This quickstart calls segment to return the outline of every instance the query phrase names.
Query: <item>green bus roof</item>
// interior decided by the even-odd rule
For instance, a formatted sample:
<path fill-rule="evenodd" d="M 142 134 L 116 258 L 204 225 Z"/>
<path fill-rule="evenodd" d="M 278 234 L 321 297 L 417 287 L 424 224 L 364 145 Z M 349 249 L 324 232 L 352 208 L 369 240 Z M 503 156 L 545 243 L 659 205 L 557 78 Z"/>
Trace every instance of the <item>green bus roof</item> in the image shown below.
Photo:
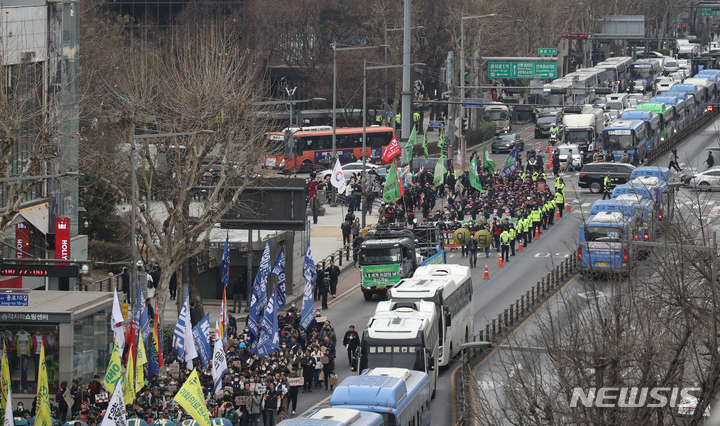
<path fill-rule="evenodd" d="M 646 103 L 639 104 L 634 108 L 637 110 L 642 110 L 649 111 L 655 113 L 662 114 L 671 110 L 670 106 L 666 104 L 658 102 L 644 102 Z"/>

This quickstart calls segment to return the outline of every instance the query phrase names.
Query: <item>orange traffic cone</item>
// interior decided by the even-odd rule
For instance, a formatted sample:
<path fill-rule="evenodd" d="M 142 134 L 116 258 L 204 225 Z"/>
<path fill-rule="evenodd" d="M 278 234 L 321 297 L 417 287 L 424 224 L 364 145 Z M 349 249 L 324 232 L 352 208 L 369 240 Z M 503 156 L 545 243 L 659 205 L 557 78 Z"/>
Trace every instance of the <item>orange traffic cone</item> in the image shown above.
<path fill-rule="evenodd" d="M 561 219 L 561 213 L 559 208 L 557 208 L 556 211 L 556 218 L 554 219 L 559 220 Z"/>
<path fill-rule="evenodd" d="M 518 252 L 522 252 L 524 251 L 523 246 L 522 240 L 519 240 L 519 243 Z"/>
<path fill-rule="evenodd" d="M 566 212 L 569 213 L 571 212 L 571 208 L 569 200 L 567 204 Z"/>
<path fill-rule="evenodd" d="M 550 146 L 549 141 L 546 146 L 546 151 L 544 152 L 548 153 L 552 153 L 551 144 Z"/>
<path fill-rule="evenodd" d="M 539 227 L 539 226 L 535 228 L 535 232 L 534 237 L 535 239 L 539 239 L 540 238 Z"/>
<path fill-rule="evenodd" d="M 535 147 L 533 142 L 531 146 L 532 151 L 535 151 Z"/>
<path fill-rule="evenodd" d="M 483 279 L 490 279 L 488 267 L 487 263 L 485 269 Z"/>
<path fill-rule="evenodd" d="M 498 267 L 504 267 L 502 254 L 499 255 L 499 260 Z"/>
<path fill-rule="evenodd" d="M 551 169 L 552 159 L 551 157 L 549 162 L 548 160 L 545 164 L 545 170 L 549 170 Z"/>

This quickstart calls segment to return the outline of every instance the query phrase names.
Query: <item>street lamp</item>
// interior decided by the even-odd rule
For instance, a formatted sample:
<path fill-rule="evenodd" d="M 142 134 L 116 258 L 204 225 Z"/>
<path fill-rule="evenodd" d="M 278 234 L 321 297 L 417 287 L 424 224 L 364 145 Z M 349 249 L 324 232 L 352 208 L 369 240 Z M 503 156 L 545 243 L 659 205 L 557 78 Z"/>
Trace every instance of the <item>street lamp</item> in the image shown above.
<path fill-rule="evenodd" d="M 130 166 L 131 180 L 131 257 L 132 263 L 130 279 L 131 283 L 136 283 L 137 276 L 136 261 L 136 175 L 135 171 L 136 147 L 136 140 L 141 139 L 161 138 L 187 136 L 202 134 L 213 134 L 217 132 L 210 130 L 203 130 L 192 132 L 166 133 L 135 135 L 135 125 L 133 121 L 131 128 L 131 162 Z M 131 303 L 133 291 L 131 290 L 128 295 Z"/>

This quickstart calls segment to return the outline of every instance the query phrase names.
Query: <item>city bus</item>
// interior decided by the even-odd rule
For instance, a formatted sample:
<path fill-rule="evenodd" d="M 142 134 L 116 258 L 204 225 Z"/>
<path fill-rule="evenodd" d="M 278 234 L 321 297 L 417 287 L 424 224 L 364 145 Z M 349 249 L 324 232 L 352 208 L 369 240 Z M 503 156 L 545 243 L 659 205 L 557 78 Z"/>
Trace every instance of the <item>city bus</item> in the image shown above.
<path fill-rule="evenodd" d="M 389 291 L 389 298 L 395 302 L 408 301 L 418 301 L 422 300 L 432 302 L 436 305 L 437 318 L 439 329 L 439 348 L 438 365 L 447 366 L 452 358 L 462 350 L 462 344 L 470 342 L 474 333 L 473 292 L 472 276 L 469 267 L 455 264 L 436 264 L 419 267 L 411 278 L 404 279 Z"/>
<path fill-rule="evenodd" d="M 383 426 L 384 422 L 383 417 L 379 414 L 371 412 L 340 408 L 328 408 L 315 411 L 305 418 L 300 418 L 288 419 L 281 422 L 276 426 Z"/>
<path fill-rule="evenodd" d="M 631 64 L 630 69 L 630 76 L 629 80 L 635 82 L 634 91 L 640 91 L 644 93 L 648 91 L 652 91 L 655 86 L 655 79 L 662 76 L 663 70 L 662 65 L 656 61 L 639 61 Z"/>
<path fill-rule="evenodd" d="M 649 135 L 651 139 L 651 144 L 645 148 L 649 148 L 658 145 L 664 133 L 662 120 L 660 116 L 649 111 L 639 110 L 628 110 L 623 112 L 619 118 L 622 120 L 640 120 L 646 122 L 648 126 Z"/>
<path fill-rule="evenodd" d="M 366 327 L 362 333 L 359 351 L 353 364 L 353 371 L 357 371 L 361 374 L 367 368 L 387 367 L 411 369 L 427 373 L 430 379 L 430 388 L 434 397 L 436 387 L 438 368 L 439 331 L 435 303 L 423 301 L 415 302 L 400 302 L 389 300 L 378 303 L 375 314 L 370 318 Z"/>
<path fill-rule="evenodd" d="M 666 94 L 670 94 L 679 93 L 685 94 L 685 99 L 688 100 L 688 95 L 693 95 L 694 97 L 695 109 L 694 107 L 695 114 L 692 119 L 693 120 L 700 116 L 704 112 L 706 101 L 706 91 L 703 87 L 699 87 L 695 85 L 685 84 L 677 84 L 672 86 Z"/>
<path fill-rule="evenodd" d="M 426 373 L 402 368 L 372 368 L 362 372 L 360 376 L 349 376 L 338 385 L 331 396 L 328 404 L 330 408 L 352 409 L 377 413 L 383 417 L 383 426 L 404 426 L 408 425 L 423 426 L 429 426 L 431 419 L 431 379 Z"/>
<path fill-rule="evenodd" d="M 674 134 L 676 126 L 675 123 L 675 112 L 673 107 L 659 102 L 646 102 L 636 106 L 636 110 L 650 111 L 655 116 L 659 117 L 661 129 L 660 137 L 659 141 L 662 142 L 671 138 Z"/>
<path fill-rule="evenodd" d="M 290 146 L 285 142 L 287 132 L 288 137 L 298 131 L 306 132 L 327 131 L 332 131 L 332 126 L 304 126 L 302 127 L 294 127 L 286 128 L 279 132 L 267 132 L 265 135 L 268 141 L 267 146 L 267 152 L 263 161 L 263 166 L 268 169 L 284 170 L 285 166 L 284 157 L 290 154 Z"/>
<path fill-rule="evenodd" d="M 689 113 L 687 110 L 687 102 L 683 99 L 678 99 L 677 97 L 667 96 L 658 96 L 650 99 L 649 102 L 659 102 L 673 108 L 675 118 L 674 122 L 675 128 L 674 133 L 676 133 L 684 128 L 689 122 Z"/>
<path fill-rule="evenodd" d="M 638 157 L 642 159 L 645 152 L 652 145 L 652 140 L 648 126 L 645 121 L 637 120 L 617 120 L 603 130 L 602 143 L 604 151 L 612 151 L 617 159 L 621 158 L 626 150 L 631 156 L 637 148 L 639 151 Z"/>
<path fill-rule="evenodd" d="M 285 159 L 284 171 L 308 171 L 323 167 L 323 158 L 332 156 L 332 130 L 314 131 L 300 131 L 295 132 L 292 136 L 295 152 Z M 336 151 L 339 159 L 342 164 L 359 160 L 363 158 L 362 143 L 363 128 L 336 128 Z M 395 137 L 394 129 L 388 127 L 372 126 L 366 128 L 367 139 L 365 156 L 373 163 L 380 163 L 383 151 Z"/>
<path fill-rule="evenodd" d="M 623 92 L 626 90 L 630 67 L 633 61 L 631 57 L 611 57 L 613 58 L 608 58 L 604 61 L 597 64 L 596 67 L 605 69 L 608 75 L 609 80 L 616 82 L 617 85 L 616 92 Z"/>

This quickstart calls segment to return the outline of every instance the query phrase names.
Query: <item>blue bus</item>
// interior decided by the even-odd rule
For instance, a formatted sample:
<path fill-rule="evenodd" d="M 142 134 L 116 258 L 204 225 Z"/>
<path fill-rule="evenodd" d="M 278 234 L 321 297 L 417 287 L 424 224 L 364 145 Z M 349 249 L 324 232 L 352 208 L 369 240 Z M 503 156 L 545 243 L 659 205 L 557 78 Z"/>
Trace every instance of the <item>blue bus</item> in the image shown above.
<path fill-rule="evenodd" d="M 684 93 L 687 100 L 687 95 L 693 95 L 695 100 L 695 114 L 693 118 L 694 119 L 698 117 L 704 111 L 706 102 L 706 92 L 705 88 L 694 85 L 686 84 L 676 84 L 671 87 L 667 94 L 678 93 Z"/>
<path fill-rule="evenodd" d="M 650 102 L 660 102 L 673 107 L 675 112 L 675 129 L 674 133 L 684 128 L 689 122 L 690 115 L 687 110 L 687 102 L 683 99 L 679 99 L 674 96 L 658 96 L 650 99 Z"/>
<path fill-rule="evenodd" d="M 341 408 L 378 413 L 383 417 L 383 426 L 396 426 L 409 425 L 430 426 L 431 389 L 429 376 L 423 372 L 398 368 L 373 368 L 365 370 L 358 376 L 349 376 L 338 385 L 331 396 L 328 404 L 330 408 Z"/>
<path fill-rule="evenodd" d="M 634 91 L 651 92 L 655 86 L 655 81 L 657 78 L 662 76 L 663 70 L 662 66 L 656 61 L 637 61 L 639 62 L 632 63 L 630 67 L 630 75 L 629 80 L 635 83 Z"/>
<path fill-rule="evenodd" d="M 282 421 L 276 426 L 371 426 L 383 426 L 383 417 L 377 413 L 348 409 L 343 409 L 329 408 L 327 409 L 321 409 L 313 412 L 306 418 L 295 418 Z"/>
<path fill-rule="evenodd" d="M 656 177 L 667 183 L 673 182 L 673 171 L 669 168 L 657 166 L 642 166 L 634 169 L 631 173 L 630 179 L 632 180 L 639 177 Z"/>
<path fill-rule="evenodd" d="M 666 182 L 655 176 L 641 176 L 631 180 L 626 184 L 617 186 L 613 189 L 612 198 L 616 198 L 622 194 L 635 194 L 647 199 L 653 201 L 659 223 L 662 221 L 665 213 L 670 220 L 674 213 L 674 195 L 673 188 L 669 186 Z"/>
<path fill-rule="evenodd" d="M 651 148 L 657 145 L 664 140 L 664 136 L 665 132 L 663 119 L 660 115 L 644 109 L 636 109 L 632 110 L 628 110 L 623 112 L 620 117 L 621 120 L 641 120 L 647 123 L 650 133 L 651 143 L 647 148 Z"/>
<path fill-rule="evenodd" d="M 595 215 L 589 217 L 580 227 L 579 234 L 578 259 L 581 271 L 585 273 L 617 273 L 624 274 L 628 272 L 630 267 L 629 261 L 635 258 L 636 247 L 631 243 L 637 223 L 637 216 L 633 208 L 626 217 L 622 212 L 601 211 Z"/>
<path fill-rule="evenodd" d="M 644 158 L 645 151 L 652 145 L 651 134 L 648 125 L 645 121 L 635 120 L 616 120 L 603 130 L 602 137 L 602 148 L 605 152 L 612 151 L 616 158 L 621 158 L 625 151 L 632 155 L 637 150 L 640 159 Z"/>
<path fill-rule="evenodd" d="M 694 76 L 690 79 L 686 79 L 685 84 L 693 84 L 701 86 L 705 88 L 706 92 L 706 98 L 708 103 L 717 102 L 718 94 L 718 77 L 713 74 L 706 74 L 703 70 L 700 73 Z"/>
<path fill-rule="evenodd" d="M 633 237 L 635 240 L 648 241 L 651 235 L 650 228 L 654 231 L 657 227 L 653 224 L 657 221 L 652 220 L 652 213 L 653 205 L 652 201 L 636 196 L 633 201 L 630 194 L 618 196 L 624 199 L 597 200 L 591 208 L 590 216 L 594 216 L 601 212 L 619 212 L 625 217 L 630 217 L 637 216 L 638 220 L 646 225 L 639 224 L 636 229 Z"/>

